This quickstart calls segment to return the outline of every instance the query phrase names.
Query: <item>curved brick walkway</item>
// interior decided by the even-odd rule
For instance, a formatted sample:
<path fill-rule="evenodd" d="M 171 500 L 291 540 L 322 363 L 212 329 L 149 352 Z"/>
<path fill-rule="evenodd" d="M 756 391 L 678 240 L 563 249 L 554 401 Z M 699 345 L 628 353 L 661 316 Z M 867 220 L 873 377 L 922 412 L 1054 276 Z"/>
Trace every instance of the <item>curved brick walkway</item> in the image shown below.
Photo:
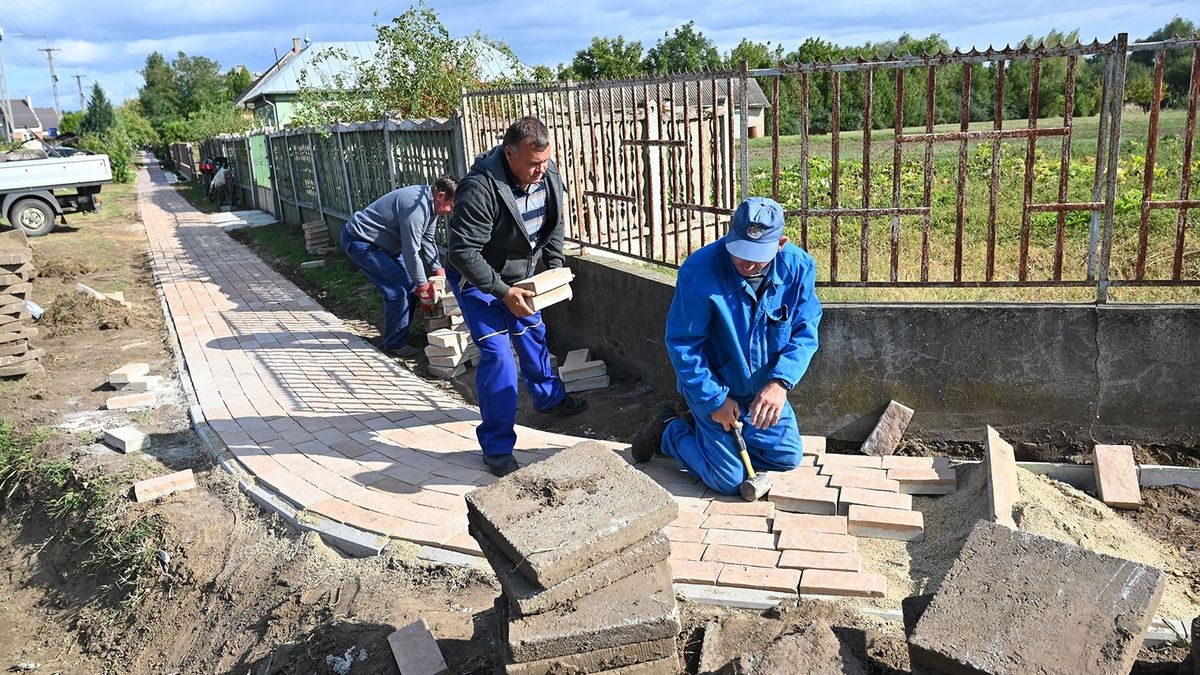
<path fill-rule="evenodd" d="M 478 557 L 480 551 L 467 532 L 464 493 L 495 480 L 483 467 L 474 433 L 479 414 L 381 354 L 195 209 L 167 185 L 157 168 L 138 174 L 139 203 L 148 236 L 154 272 L 164 294 L 198 403 L 209 425 L 254 480 L 294 506 L 302 520 L 306 511 L 361 530 Z M 774 505 L 768 502 L 746 503 L 714 495 L 674 463 L 660 458 L 643 468 L 678 499 L 682 515 L 667 531 L 673 543 L 672 564 L 677 582 L 796 592 L 801 570 L 779 568 L 778 536 L 773 533 Z M 583 439 L 518 427 L 518 458 L 525 463 L 544 458 Z"/>

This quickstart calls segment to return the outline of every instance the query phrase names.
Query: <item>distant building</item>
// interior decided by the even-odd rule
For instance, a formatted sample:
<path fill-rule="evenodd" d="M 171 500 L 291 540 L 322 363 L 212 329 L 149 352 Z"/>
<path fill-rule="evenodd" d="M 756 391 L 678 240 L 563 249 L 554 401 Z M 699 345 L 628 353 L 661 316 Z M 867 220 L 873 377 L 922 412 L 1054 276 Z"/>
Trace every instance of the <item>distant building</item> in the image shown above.
<path fill-rule="evenodd" d="M 14 141 L 21 142 L 35 138 L 52 138 L 51 129 L 56 133 L 60 125 L 60 119 L 58 114 L 53 108 L 35 107 L 30 96 L 23 99 L 10 99 L 9 103 L 11 107 L 13 116 Z M 4 107 L 0 105 L 0 120 L 4 115 L 5 111 Z M 0 123 L 0 134 L 5 127 Z"/>
<path fill-rule="evenodd" d="M 279 128 L 288 124 L 295 112 L 295 100 L 300 88 L 300 75 L 307 70 L 310 78 L 315 77 L 318 71 L 330 81 L 352 67 L 352 61 L 340 59 L 328 59 L 317 65 L 313 64 L 314 57 L 326 50 L 339 49 L 354 59 L 372 59 L 377 51 L 375 41 L 308 42 L 299 38 L 293 38 L 293 48 L 254 80 L 248 89 L 235 99 L 235 105 L 250 109 L 263 126 Z M 506 54 L 474 38 L 466 38 L 472 42 L 478 54 L 481 79 L 485 82 L 506 78 L 523 81 L 531 76 L 533 70 Z"/>

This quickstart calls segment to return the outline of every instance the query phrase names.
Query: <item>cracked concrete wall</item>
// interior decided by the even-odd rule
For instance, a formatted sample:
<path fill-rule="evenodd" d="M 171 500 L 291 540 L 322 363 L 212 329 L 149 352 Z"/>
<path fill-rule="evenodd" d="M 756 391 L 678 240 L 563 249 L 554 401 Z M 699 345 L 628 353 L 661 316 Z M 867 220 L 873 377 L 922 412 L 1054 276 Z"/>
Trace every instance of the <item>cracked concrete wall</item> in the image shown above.
<path fill-rule="evenodd" d="M 983 426 L 988 423 L 1013 440 L 1036 442 L 1148 442 L 1193 444 L 1200 441 L 1200 308 L 1193 306 L 1122 306 L 998 304 L 860 304 L 826 305 L 820 333 L 821 346 L 805 379 L 790 396 L 803 431 L 851 441 L 862 440 L 890 398 L 916 409 L 908 434 L 932 440 L 981 440 Z M 674 289 L 674 276 L 592 255 L 572 257 L 574 299 L 544 312 L 555 351 L 587 345 L 615 372 L 634 375 L 665 391 L 674 390 L 674 377 L 662 346 L 665 317 Z"/>

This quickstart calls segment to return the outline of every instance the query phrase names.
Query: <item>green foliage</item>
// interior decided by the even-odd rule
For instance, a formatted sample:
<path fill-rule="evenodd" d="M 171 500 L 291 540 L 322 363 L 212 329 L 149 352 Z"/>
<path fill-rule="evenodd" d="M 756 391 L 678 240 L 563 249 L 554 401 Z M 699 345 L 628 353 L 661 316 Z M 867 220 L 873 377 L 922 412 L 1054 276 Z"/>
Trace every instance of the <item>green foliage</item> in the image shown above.
<path fill-rule="evenodd" d="M 694 21 L 690 21 L 667 33 L 647 53 L 643 66 L 646 72 L 657 74 L 721 69 L 722 61 L 712 40 L 696 29 Z"/>
<path fill-rule="evenodd" d="M 131 146 L 135 148 L 150 147 L 159 144 L 159 136 L 148 120 L 140 114 L 137 101 L 130 101 L 121 106 L 116 110 L 118 122 L 127 135 Z"/>
<path fill-rule="evenodd" d="M 236 100 L 238 96 L 247 90 L 252 83 L 253 79 L 250 72 L 244 66 L 240 65 L 235 68 L 229 70 L 225 75 L 226 98 L 231 101 Z"/>
<path fill-rule="evenodd" d="M 1191 51 L 1186 49 L 1176 49 L 1166 52 L 1164 64 L 1164 95 L 1167 105 L 1175 107 L 1186 107 L 1188 91 L 1192 60 Z M 1200 27 L 1191 21 L 1175 16 L 1171 21 L 1145 38 L 1135 42 L 1155 42 L 1178 37 L 1187 38 L 1200 34 Z M 1139 64 L 1148 70 L 1153 68 L 1155 52 L 1143 51 L 1133 53 L 1130 57 L 1130 62 Z"/>
<path fill-rule="evenodd" d="M 114 126 L 107 131 L 99 134 L 92 133 L 82 135 L 80 143 L 81 147 L 92 152 L 109 155 L 114 182 L 125 183 L 130 181 L 133 176 L 131 157 L 132 148 L 129 136 L 121 126 Z"/>
<path fill-rule="evenodd" d="M 644 72 L 642 67 L 643 47 L 640 41 L 626 42 L 624 37 L 619 35 L 615 38 L 603 37 L 593 37 L 588 48 L 578 51 L 570 65 L 565 71 L 567 75 L 564 79 L 592 80 L 626 78 L 638 75 Z"/>
<path fill-rule="evenodd" d="M 116 124 L 116 116 L 112 105 L 108 100 L 98 81 L 93 86 L 86 113 L 80 125 L 80 131 L 84 134 L 101 134 L 107 131 Z"/>
<path fill-rule="evenodd" d="M 79 134 L 81 130 L 81 124 L 85 115 L 84 111 L 64 112 L 60 119 L 59 130 L 59 134 L 72 133 Z"/>
<path fill-rule="evenodd" d="M 180 51 L 172 64 L 179 103 L 178 112 L 185 117 L 221 102 L 233 100 L 227 94 L 226 81 L 220 72 L 218 63 L 204 56 L 190 56 Z"/>
<path fill-rule="evenodd" d="M 180 110 L 179 92 L 175 85 L 175 73 L 170 65 L 160 53 L 154 51 L 146 58 L 146 67 L 141 71 L 145 84 L 139 89 L 138 100 L 141 112 L 153 126 L 161 132 L 162 127 L 169 119 L 181 117 Z"/>
<path fill-rule="evenodd" d="M 725 67 L 732 70 L 740 69 L 744 62 L 752 69 L 772 67 L 783 59 L 783 45 L 776 45 L 773 49 L 769 41 L 764 43 L 756 42 L 743 38 L 736 47 L 729 52 L 725 59 Z"/>

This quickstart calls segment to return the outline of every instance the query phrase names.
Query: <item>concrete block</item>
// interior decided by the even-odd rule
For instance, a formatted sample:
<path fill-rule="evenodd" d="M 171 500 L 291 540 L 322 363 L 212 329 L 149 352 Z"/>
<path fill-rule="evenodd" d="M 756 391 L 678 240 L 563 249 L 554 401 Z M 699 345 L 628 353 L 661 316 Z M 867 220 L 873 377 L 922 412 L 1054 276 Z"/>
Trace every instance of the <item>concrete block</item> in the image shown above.
<path fill-rule="evenodd" d="M 797 570 L 776 568 L 770 569 L 740 565 L 727 565 L 723 567 L 718 577 L 717 583 L 721 586 L 756 589 L 788 593 L 795 593 L 801 578 L 801 572 Z"/>
<path fill-rule="evenodd" d="M 718 620 L 708 621 L 705 627 L 700 651 L 697 675 L 714 675 L 729 661 L 721 653 L 721 624 Z"/>
<path fill-rule="evenodd" d="M 9 265 L 14 265 L 27 263 L 32 261 L 32 250 L 28 248 L 23 249 L 9 250 L 0 251 L 0 264 Z"/>
<path fill-rule="evenodd" d="M 387 640 L 401 675 L 446 675 L 449 670 L 437 643 L 424 619 L 419 620 L 389 634 Z"/>
<path fill-rule="evenodd" d="M 723 564 L 711 561 L 697 561 L 670 559 L 673 581 L 681 583 L 690 583 L 708 585 L 715 585 Z"/>
<path fill-rule="evenodd" d="M 922 512 L 858 505 L 851 505 L 848 510 L 848 533 L 858 537 L 888 539 L 907 541 L 920 541 L 924 540 L 923 517 Z"/>
<path fill-rule="evenodd" d="M 837 534 L 808 530 L 794 529 L 782 531 L 779 535 L 778 548 L 782 550 L 801 550 L 818 552 L 841 553 L 857 553 L 857 541 L 855 537 L 847 534 Z"/>
<path fill-rule="evenodd" d="M 773 568 L 777 565 L 780 555 L 778 551 L 760 548 L 752 548 L 724 545 L 708 545 L 702 555 L 701 561 L 767 568 Z"/>
<path fill-rule="evenodd" d="M 463 345 L 462 334 L 457 331 L 446 329 L 442 329 L 427 333 L 426 337 L 429 344 L 434 346 L 443 348 L 456 347 L 461 349 Z"/>
<path fill-rule="evenodd" d="M 981 520 L 977 523 L 908 641 L 912 664 L 942 672 L 967 673 L 1125 674 L 1131 670 L 1165 587 L 1165 575 L 1161 570 Z"/>
<path fill-rule="evenodd" d="M 300 264 L 300 269 L 312 269 L 321 268 L 326 266 L 326 260 L 312 260 L 308 261 L 305 261 Z"/>
<path fill-rule="evenodd" d="M 29 350 L 23 353 L 5 356 L 0 357 L 0 367 L 9 366 L 31 361 L 35 361 L 45 355 L 45 349 L 38 348 Z"/>
<path fill-rule="evenodd" d="M 758 589 L 727 587 L 682 583 L 675 585 L 676 594 L 696 604 L 763 610 L 771 608 L 787 601 L 795 601 L 796 595 L 794 591 L 790 592 L 769 591 Z"/>
<path fill-rule="evenodd" d="M 7 342 L 0 342 L 0 355 L 6 356 L 24 354 L 31 350 L 27 339 L 17 339 Z"/>
<path fill-rule="evenodd" d="M 1094 447 L 1093 457 L 1096 491 L 1098 498 L 1111 507 L 1125 509 L 1136 509 L 1141 507 L 1142 501 L 1138 479 L 1138 470 L 1134 460 L 1132 447 L 1128 445 L 1105 445 L 1099 444 Z"/>
<path fill-rule="evenodd" d="M 780 512 L 774 515 L 772 526 L 773 531 L 780 532 L 789 529 L 800 529 L 838 534 L 847 534 L 847 518 L 843 515 L 818 515 L 795 513 Z"/>
<path fill-rule="evenodd" d="M 572 288 L 568 285 L 564 285 L 533 297 L 529 302 L 535 312 L 543 310 L 548 307 L 561 302 L 568 301 L 572 298 Z"/>
<path fill-rule="evenodd" d="M 988 474 L 988 506 L 990 519 L 1012 528 L 1016 527 L 1012 514 L 1014 506 L 1020 500 L 1014 451 L 1011 445 L 1004 441 L 992 427 L 987 426 L 985 432 L 985 452 L 984 461 Z"/>
<path fill-rule="evenodd" d="M 512 608 L 520 615 L 536 614 L 567 605 L 577 598 L 600 590 L 621 579 L 644 570 L 667 559 L 671 551 L 670 542 L 660 533 L 655 533 L 572 577 L 544 589 L 529 581 L 518 569 L 518 565 L 506 557 L 490 539 L 477 533 L 472 533 L 500 582 L 502 589 Z"/>
<path fill-rule="evenodd" d="M 638 643 L 525 663 L 506 663 L 504 669 L 505 675 L 550 675 L 560 673 L 639 672 L 626 669 L 633 667 L 646 666 L 676 657 L 676 641 L 673 637 L 658 640 Z M 673 674 L 674 670 L 666 671 Z"/>
<path fill-rule="evenodd" d="M 569 367 L 587 362 L 589 360 L 590 350 L 586 348 L 583 348 L 569 351 L 563 361 L 563 367 Z"/>
<path fill-rule="evenodd" d="M 915 411 L 893 400 L 888 405 L 875 427 L 860 448 L 861 453 L 874 456 L 893 455 Z"/>
<path fill-rule="evenodd" d="M 573 393 L 603 389 L 607 388 L 610 384 L 610 379 L 607 374 L 602 376 L 568 382 L 564 383 L 564 388 L 567 393 Z"/>
<path fill-rule="evenodd" d="M 850 487 L 873 490 L 886 491 L 895 493 L 899 491 L 899 482 L 856 470 L 838 472 L 830 475 L 829 487 Z"/>
<path fill-rule="evenodd" d="M 112 410 L 153 405 L 156 403 L 156 395 L 151 392 L 143 392 L 109 397 L 106 401 L 105 405 L 108 410 Z"/>
<path fill-rule="evenodd" d="M 120 391 L 133 393 L 140 392 L 146 392 L 158 387 L 162 381 L 162 376 L 154 376 L 147 375 L 130 378 L 129 382 L 123 385 L 117 386 Z"/>
<path fill-rule="evenodd" d="M 192 489 L 196 487 L 194 475 L 191 468 L 134 483 L 133 490 L 135 501 L 143 502 L 166 496 L 181 491 Z"/>
<path fill-rule="evenodd" d="M 0 377 L 14 377 L 28 375 L 34 375 L 44 373 L 44 368 L 38 360 L 29 360 L 23 362 L 7 366 L 0 366 Z"/>
<path fill-rule="evenodd" d="M 457 355 L 437 356 L 432 356 L 428 357 L 429 366 L 453 370 L 455 369 L 468 359 L 462 353 Z"/>
<path fill-rule="evenodd" d="M 520 617 L 510 612 L 507 641 L 512 662 L 520 663 L 675 637 L 680 630 L 679 615 L 673 589 L 669 565 L 665 560 L 641 573 L 628 576 L 597 592 L 578 598 L 569 606 L 530 616 Z"/>
<path fill-rule="evenodd" d="M 561 451 L 546 460 L 526 466 L 490 485 L 466 494 L 469 520 L 481 533 L 496 543 L 507 557 L 520 562 L 519 569 L 528 579 L 545 588 L 567 579 L 660 530 L 678 516 L 678 506 L 667 491 L 606 446 L 597 442 L 586 442 Z"/>
<path fill-rule="evenodd" d="M 886 597 L 886 579 L 882 574 L 818 569 L 808 569 L 803 572 L 799 585 L 800 594 L 868 597 Z"/>
<path fill-rule="evenodd" d="M 466 372 L 465 366 L 461 364 L 455 367 L 444 367 L 432 365 L 429 368 L 430 374 L 441 379 L 453 379 L 462 375 Z"/>
<path fill-rule="evenodd" d="M 778 565 L 784 568 L 809 569 L 820 569 L 853 572 L 858 572 L 862 571 L 861 559 L 857 553 L 838 553 L 795 550 L 787 550 L 782 552 Z"/>
<path fill-rule="evenodd" d="M 441 347 L 430 344 L 424 350 L 426 356 L 431 358 L 436 357 L 456 356 L 465 355 L 463 349 L 456 344 L 449 347 Z"/>
<path fill-rule="evenodd" d="M 148 375 L 150 371 L 150 366 L 145 363 L 132 363 L 108 373 L 108 383 L 114 386 L 128 384 L 132 378 Z"/>
<path fill-rule="evenodd" d="M 851 505 L 861 505 L 880 508 L 897 509 L 908 511 L 912 509 L 912 499 L 911 495 L 892 492 L 851 487 L 845 487 L 840 490 L 838 510 L 840 515 L 848 515 L 848 511 Z"/>
<path fill-rule="evenodd" d="M 570 365 L 563 365 L 559 371 L 559 377 L 565 383 L 597 377 L 604 376 L 607 372 L 605 362 L 601 361 L 589 361 L 587 362 Z"/>
<path fill-rule="evenodd" d="M 531 291 L 536 295 L 541 295 L 558 288 L 568 285 L 574 278 L 574 274 L 566 266 L 545 271 L 514 284 L 516 287 Z"/>
<path fill-rule="evenodd" d="M 144 451 L 150 447 L 150 438 L 131 425 L 104 430 L 104 443 L 124 453 Z"/>
<path fill-rule="evenodd" d="M 956 489 L 956 471 L 951 468 L 910 469 L 898 468 L 887 470 L 887 477 L 900 483 L 899 491 L 903 494 L 931 495 L 952 494 Z"/>
<path fill-rule="evenodd" d="M 786 485 L 774 485 L 767 498 L 778 510 L 791 512 L 824 515 L 837 515 L 838 489 L 826 487 L 793 487 Z"/>

